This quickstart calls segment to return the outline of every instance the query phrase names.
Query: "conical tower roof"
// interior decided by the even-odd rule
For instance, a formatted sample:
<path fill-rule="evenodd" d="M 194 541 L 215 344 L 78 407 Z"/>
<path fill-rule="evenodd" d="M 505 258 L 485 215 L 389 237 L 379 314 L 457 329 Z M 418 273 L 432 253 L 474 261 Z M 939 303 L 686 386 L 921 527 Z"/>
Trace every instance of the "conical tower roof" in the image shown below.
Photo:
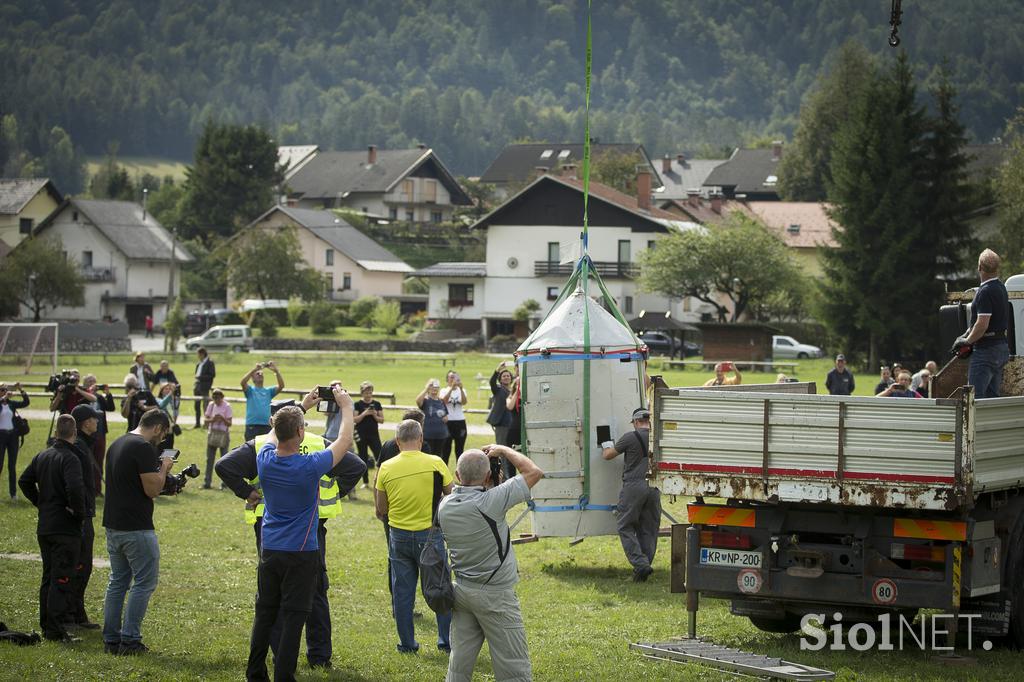
<path fill-rule="evenodd" d="M 589 345 L 591 352 L 636 351 L 643 345 L 637 340 L 632 331 L 597 302 L 578 289 L 549 312 L 541 324 L 517 350 L 517 354 L 530 354 L 546 350 L 553 352 L 566 350 L 578 352 L 584 350 L 584 305 L 589 313 Z"/>

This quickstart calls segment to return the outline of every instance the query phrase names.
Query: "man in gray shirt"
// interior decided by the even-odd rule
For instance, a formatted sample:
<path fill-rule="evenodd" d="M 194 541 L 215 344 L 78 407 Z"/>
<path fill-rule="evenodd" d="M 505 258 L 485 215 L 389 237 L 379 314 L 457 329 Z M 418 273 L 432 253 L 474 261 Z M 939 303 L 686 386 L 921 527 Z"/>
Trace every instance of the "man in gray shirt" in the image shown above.
<path fill-rule="evenodd" d="M 633 567 L 633 580 L 639 582 L 645 582 L 653 571 L 652 564 L 656 552 L 661 512 L 660 491 L 648 485 L 650 412 L 645 408 L 639 408 L 633 411 L 632 420 L 634 430 L 626 433 L 613 443 L 609 441 L 602 444 L 604 460 L 610 460 L 624 454 L 623 483 L 616 510 L 618 534 L 626 556 Z"/>
<path fill-rule="evenodd" d="M 515 590 L 518 572 L 506 516 L 507 510 L 530 499 L 530 490 L 543 476 L 543 471 L 525 456 L 505 446 L 491 445 L 481 450 L 466 450 L 457 462 L 458 484 L 439 504 L 438 521 L 449 549 L 455 578 L 455 603 L 450 633 L 451 653 L 446 682 L 470 682 L 478 655 L 484 641 L 488 641 L 496 681 L 532 681 L 532 671 L 520 606 Z M 491 477 L 489 458 L 503 457 L 518 471 L 518 475 L 495 487 Z"/>

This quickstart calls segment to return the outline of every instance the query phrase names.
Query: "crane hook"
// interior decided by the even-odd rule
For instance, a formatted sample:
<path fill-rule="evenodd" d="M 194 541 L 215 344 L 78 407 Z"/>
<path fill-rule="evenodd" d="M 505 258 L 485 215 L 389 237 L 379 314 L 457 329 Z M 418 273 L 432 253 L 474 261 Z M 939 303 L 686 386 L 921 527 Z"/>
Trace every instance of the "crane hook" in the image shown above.
<path fill-rule="evenodd" d="M 890 20 L 891 32 L 887 43 L 894 48 L 900 44 L 900 38 L 898 33 L 902 15 L 901 0 L 892 0 Z"/>

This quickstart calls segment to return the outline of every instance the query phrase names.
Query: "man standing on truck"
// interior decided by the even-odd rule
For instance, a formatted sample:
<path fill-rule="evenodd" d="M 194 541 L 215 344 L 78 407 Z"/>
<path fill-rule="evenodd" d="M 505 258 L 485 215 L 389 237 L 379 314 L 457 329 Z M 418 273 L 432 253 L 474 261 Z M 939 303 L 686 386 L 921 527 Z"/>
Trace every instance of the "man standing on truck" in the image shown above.
<path fill-rule="evenodd" d="M 626 556 L 633 567 L 633 581 L 645 582 L 653 571 L 652 565 L 656 552 L 661 512 L 660 489 L 648 486 L 650 415 L 649 409 L 641 407 L 634 410 L 632 417 L 633 430 L 621 436 L 617 442 L 607 441 L 601 444 L 603 449 L 602 453 L 604 460 L 611 460 L 620 455 L 624 454 L 623 483 L 616 510 L 618 534 Z"/>
<path fill-rule="evenodd" d="M 971 326 L 966 335 L 960 337 L 954 342 L 953 351 L 958 351 L 961 347 L 973 345 L 968 372 L 968 383 L 975 388 L 975 398 L 999 397 L 1003 369 L 1009 358 L 1007 339 L 1008 311 L 1008 296 L 1006 288 L 999 278 L 1000 257 L 990 249 L 986 249 L 979 255 L 978 268 L 980 282 L 971 305 Z"/>
<path fill-rule="evenodd" d="M 846 366 L 846 359 L 844 354 L 837 354 L 835 361 L 835 366 L 827 375 L 825 383 L 830 395 L 842 395 L 846 396 L 851 395 L 855 389 L 855 381 L 853 375 Z"/>

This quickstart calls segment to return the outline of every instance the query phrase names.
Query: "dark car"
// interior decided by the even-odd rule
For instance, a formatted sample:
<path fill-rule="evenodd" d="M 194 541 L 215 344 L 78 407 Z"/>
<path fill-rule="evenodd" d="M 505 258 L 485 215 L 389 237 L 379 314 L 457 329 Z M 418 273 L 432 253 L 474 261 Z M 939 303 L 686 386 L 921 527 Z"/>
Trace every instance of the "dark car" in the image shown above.
<path fill-rule="evenodd" d="M 221 324 L 234 324 L 241 323 L 241 319 L 235 319 L 239 316 L 230 309 L 210 309 L 202 311 L 194 311 L 187 314 L 184 326 L 184 333 L 186 337 L 191 336 L 197 336 L 213 326 Z"/>
<path fill-rule="evenodd" d="M 701 344 L 691 341 L 684 341 L 683 344 L 684 357 L 690 357 L 703 355 L 703 348 Z"/>
<path fill-rule="evenodd" d="M 639 338 L 646 345 L 652 354 L 661 354 L 672 355 L 673 351 L 678 352 L 679 342 L 664 332 L 650 331 L 640 333 Z"/>

